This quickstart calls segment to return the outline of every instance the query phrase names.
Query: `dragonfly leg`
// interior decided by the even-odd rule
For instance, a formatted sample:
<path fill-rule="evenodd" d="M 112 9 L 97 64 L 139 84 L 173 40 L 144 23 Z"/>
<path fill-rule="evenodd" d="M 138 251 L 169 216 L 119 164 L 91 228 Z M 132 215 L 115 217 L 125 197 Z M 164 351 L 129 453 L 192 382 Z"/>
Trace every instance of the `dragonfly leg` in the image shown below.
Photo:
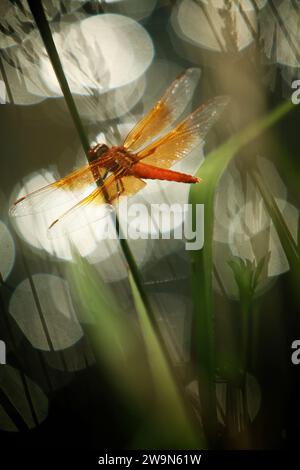
<path fill-rule="evenodd" d="M 119 179 L 118 177 L 117 182 L 118 196 L 119 198 L 124 190 L 124 185 L 122 179 Z"/>
<path fill-rule="evenodd" d="M 106 170 L 101 179 L 102 179 L 103 182 L 107 177 L 109 172 L 109 171 L 107 168 Z"/>
<path fill-rule="evenodd" d="M 112 204 L 112 202 L 120 197 L 124 190 L 124 186 L 123 182 L 121 178 L 116 178 L 117 193 L 116 194 L 113 198 L 112 197 L 110 201 Z"/>

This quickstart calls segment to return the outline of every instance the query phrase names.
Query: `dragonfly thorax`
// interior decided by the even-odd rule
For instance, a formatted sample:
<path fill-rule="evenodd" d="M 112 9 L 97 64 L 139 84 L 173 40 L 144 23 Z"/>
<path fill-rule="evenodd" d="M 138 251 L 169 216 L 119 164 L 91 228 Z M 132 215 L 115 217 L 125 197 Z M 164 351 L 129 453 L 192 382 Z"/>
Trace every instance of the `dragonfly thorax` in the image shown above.
<path fill-rule="evenodd" d="M 126 169 L 130 169 L 132 166 L 134 162 L 134 160 L 132 156 L 124 147 L 112 147 L 110 151 L 111 155 L 111 171 L 115 171 L 120 168 Z"/>

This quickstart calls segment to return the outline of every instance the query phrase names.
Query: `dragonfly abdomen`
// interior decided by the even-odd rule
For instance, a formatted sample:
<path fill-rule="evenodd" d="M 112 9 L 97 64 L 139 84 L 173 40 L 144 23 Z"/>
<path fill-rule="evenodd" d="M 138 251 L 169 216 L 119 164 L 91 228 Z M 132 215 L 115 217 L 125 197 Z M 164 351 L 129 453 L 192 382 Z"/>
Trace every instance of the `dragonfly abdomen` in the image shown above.
<path fill-rule="evenodd" d="M 167 169 L 156 167 L 151 165 L 145 164 L 139 162 L 133 165 L 131 169 L 131 174 L 137 177 L 147 179 L 154 179 L 170 181 L 188 183 L 196 183 L 200 182 L 200 179 L 191 175 L 186 174 Z"/>

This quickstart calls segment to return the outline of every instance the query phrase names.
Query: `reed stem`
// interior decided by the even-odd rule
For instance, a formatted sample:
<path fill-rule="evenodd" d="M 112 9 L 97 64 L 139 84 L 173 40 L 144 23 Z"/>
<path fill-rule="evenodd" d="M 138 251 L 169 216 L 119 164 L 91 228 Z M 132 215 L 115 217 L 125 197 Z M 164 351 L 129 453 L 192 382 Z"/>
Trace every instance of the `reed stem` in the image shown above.
<path fill-rule="evenodd" d="M 70 113 L 79 136 L 83 148 L 89 161 L 88 151 L 90 147 L 86 134 L 75 103 L 66 78 L 63 69 L 42 4 L 41 0 L 27 0 L 31 11 L 43 41 L 45 47 L 59 83 Z M 121 248 L 128 268 L 136 285 L 152 326 L 156 334 L 170 368 L 172 370 L 172 362 L 168 351 L 164 343 L 163 338 L 157 323 L 154 312 L 145 291 L 136 262 L 127 241 L 122 235 L 122 231 L 117 216 L 116 218 L 116 230 L 118 235 Z"/>

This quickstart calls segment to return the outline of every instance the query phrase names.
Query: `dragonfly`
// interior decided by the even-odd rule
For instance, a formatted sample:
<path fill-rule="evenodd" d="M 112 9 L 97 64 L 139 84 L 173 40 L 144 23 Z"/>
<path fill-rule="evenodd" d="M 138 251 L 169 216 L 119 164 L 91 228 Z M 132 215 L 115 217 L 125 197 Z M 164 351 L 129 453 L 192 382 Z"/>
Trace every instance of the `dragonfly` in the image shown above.
<path fill-rule="evenodd" d="M 134 127 L 129 133 L 121 145 L 110 147 L 103 143 L 98 143 L 90 148 L 88 152 L 88 164 L 55 181 L 16 200 L 10 210 L 10 215 L 16 217 L 35 213 L 55 208 L 58 193 L 70 194 L 75 193 L 80 195 L 79 200 L 53 220 L 48 229 L 51 230 L 64 220 L 67 224 L 71 217 L 74 221 L 83 207 L 93 208 L 102 204 L 113 208 L 119 201 L 121 197 L 134 195 L 145 187 L 147 180 L 159 180 L 193 184 L 200 182 L 200 178 L 170 169 L 175 164 L 187 156 L 198 145 L 203 142 L 208 132 L 216 122 L 229 102 L 228 96 L 216 96 L 198 107 L 184 119 L 178 122 L 179 118 L 192 98 L 200 77 L 200 70 L 196 68 L 190 68 L 177 77 L 154 106 Z"/>

